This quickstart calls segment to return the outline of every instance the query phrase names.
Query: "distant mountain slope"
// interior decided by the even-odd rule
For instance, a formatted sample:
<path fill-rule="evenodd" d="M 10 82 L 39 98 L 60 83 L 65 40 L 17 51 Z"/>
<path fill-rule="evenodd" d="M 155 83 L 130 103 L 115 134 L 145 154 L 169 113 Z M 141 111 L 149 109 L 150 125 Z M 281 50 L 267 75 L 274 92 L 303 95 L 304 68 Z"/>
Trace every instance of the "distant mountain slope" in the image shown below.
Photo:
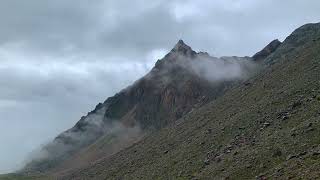
<path fill-rule="evenodd" d="M 266 66 L 265 70 L 245 83 L 233 88 L 215 100 L 187 114 L 170 126 L 153 133 L 132 146 L 73 173 L 61 177 L 65 179 L 292 179 L 320 179 L 320 173 L 320 28 L 320 24 L 307 24 L 296 30 L 271 54 L 263 61 Z"/>
<path fill-rule="evenodd" d="M 163 59 L 158 61 L 153 69 L 147 75 L 114 96 L 109 98 L 103 103 L 98 104 L 95 109 L 86 116 L 82 117 L 80 121 L 72 128 L 56 137 L 53 142 L 47 145 L 38 153 L 39 157 L 34 158 L 33 161 L 24 168 L 23 172 L 37 172 L 58 171 L 75 168 L 96 160 L 104 156 L 108 156 L 137 141 L 147 133 L 151 131 L 160 129 L 169 125 L 184 116 L 195 108 L 199 107 L 224 94 L 225 90 L 235 84 L 243 81 L 256 72 L 256 66 L 250 57 L 226 57 L 221 59 L 209 56 L 207 53 L 198 53 L 194 51 L 181 40 L 175 46 Z"/>

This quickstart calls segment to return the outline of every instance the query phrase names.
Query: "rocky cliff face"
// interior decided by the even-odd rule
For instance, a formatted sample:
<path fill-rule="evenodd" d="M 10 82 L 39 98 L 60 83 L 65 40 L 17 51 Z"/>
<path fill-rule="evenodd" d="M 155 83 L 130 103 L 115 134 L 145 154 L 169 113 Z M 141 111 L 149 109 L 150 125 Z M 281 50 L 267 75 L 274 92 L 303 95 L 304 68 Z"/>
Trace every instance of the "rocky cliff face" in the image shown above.
<path fill-rule="evenodd" d="M 64 132 L 54 139 L 54 141 L 43 148 L 42 153 L 46 155 L 39 159 L 35 159 L 25 167 L 25 171 L 47 171 L 75 153 L 91 144 L 99 138 L 113 131 L 114 124 L 120 125 L 123 128 L 130 128 L 139 127 L 143 132 L 160 129 L 174 122 L 188 113 L 194 108 L 201 106 L 223 94 L 228 87 L 235 83 L 241 82 L 247 78 L 255 67 L 252 62 L 252 58 L 246 57 L 242 58 L 236 57 L 215 58 L 210 56 L 206 53 L 198 53 L 193 50 L 181 40 L 175 46 L 162 60 L 158 60 L 153 69 L 145 76 L 114 96 L 109 98 L 103 103 L 98 104 L 95 109 L 86 116 L 82 117 L 78 123 L 72 128 Z"/>

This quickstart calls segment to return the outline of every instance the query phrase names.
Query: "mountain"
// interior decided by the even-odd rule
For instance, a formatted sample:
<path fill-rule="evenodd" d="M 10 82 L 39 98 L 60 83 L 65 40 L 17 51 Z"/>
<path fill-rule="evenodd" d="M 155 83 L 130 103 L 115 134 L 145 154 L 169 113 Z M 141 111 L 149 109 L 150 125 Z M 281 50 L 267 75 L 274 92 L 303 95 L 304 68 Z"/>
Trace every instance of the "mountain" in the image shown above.
<path fill-rule="evenodd" d="M 194 51 L 181 40 L 175 46 L 163 59 L 159 60 L 148 74 L 106 101 L 97 105 L 95 109 L 82 118 L 74 127 L 62 133 L 42 149 L 34 159 L 22 171 L 26 176 L 12 175 L 4 176 L 0 178 L 72 179 L 199 179 L 320 179 L 320 141 L 319 137 L 320 121 L 320 23 L 304 25 L 296 30 L 281 43 L 276 39 L 252 57 L 212 57 L 207 53 Z"/>
<path fill-rule="evenodd" d="M 61 179 L 320 179 L 320 172 L 320 110 L 320 23 L 304 25 L 296 30 L 275 50 L 262 61 L 264 69 L 245 82 L 236 84 L 222 95 L 184 115 L 175 123 L 152 133 L 133 145 L 111 156 L 104 158 L 71 173 L 60 175 Z M 267 47 L 264 52 L 271 52 Z"/>
<path fill-rule="evenodd" d="M 242 82 L 255 73 L 258 65 L 249 57 L 224 57 L 220 58 L 212 57 L 207 53 L 194 51 L 180 39 L 172 50 L 162 59 L 157 61 L 155 65 L 149 73 L 137 81 L 114 96 L 109 98 L 103 103 L 99 103 L 94 110 L 90 112 L 79 120 L 74 127 L 62 133 L 38 152 L 36 157 L 22 170 L 26 173 L 43 172 L 59 173 L 71 169 L 75 169 L 104 157 L 111 155 L 126 147 L 127 147 L 138 141 L 148 134 L 173 124 L 179 119 L 196 109 L 224 94 L 226 90 L 234 85 Z"/>

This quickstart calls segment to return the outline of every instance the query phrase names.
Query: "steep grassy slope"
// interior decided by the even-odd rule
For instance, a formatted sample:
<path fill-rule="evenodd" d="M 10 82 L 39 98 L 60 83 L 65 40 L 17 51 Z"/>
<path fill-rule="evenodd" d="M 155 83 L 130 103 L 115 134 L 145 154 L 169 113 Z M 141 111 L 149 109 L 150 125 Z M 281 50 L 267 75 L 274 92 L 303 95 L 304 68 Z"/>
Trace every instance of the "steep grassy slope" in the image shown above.
<path fill-rule="evenodd" d="M 276 178 L 280 179 L 293 178 L 313 179 L 320 178 L 320 24 L 308 24 L 298 29 L 290 36 L 285 41 L 273 55 L 266 60 L 267 64 L 273 64 L 262 73 L 244 84 L 229 91 L 223 96 L 199 109 L 191 112 L 171 126 L 154 133 L 132 146 L 110 157 L 103 159 L 88 167 L 63 177 L 65 179 L 205 179 L 255 179 Z"/>

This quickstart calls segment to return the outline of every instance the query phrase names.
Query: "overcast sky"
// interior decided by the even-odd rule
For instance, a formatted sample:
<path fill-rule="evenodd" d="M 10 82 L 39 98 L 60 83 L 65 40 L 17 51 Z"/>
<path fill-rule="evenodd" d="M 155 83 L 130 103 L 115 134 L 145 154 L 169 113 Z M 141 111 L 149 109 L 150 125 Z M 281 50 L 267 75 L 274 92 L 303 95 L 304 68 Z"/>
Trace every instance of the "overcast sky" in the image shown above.
<path fill-rule="evenodd" d="M 70 127 L 97 104 L 142 76 L 153 66 L 154 62 L 172 48 L 177 41 L 181 39 L 198 51 L 206 51 L 212 55 L 217 56 L 228 55 L 251 56 L 272 40 L 278 38 L 282 40 L 298 27 L 306 23 L 320 21 L 320 0 L 270 0 L 266 1 L 248 0 L 156 0 L 149 1 L 143 0 L 36 0 L 29 1 L 20 0 L 0 0 L 0 101 L 0 172 L 7 172 L 17 168 L 29 152 L 52 139 L 60 132 Z"/>

